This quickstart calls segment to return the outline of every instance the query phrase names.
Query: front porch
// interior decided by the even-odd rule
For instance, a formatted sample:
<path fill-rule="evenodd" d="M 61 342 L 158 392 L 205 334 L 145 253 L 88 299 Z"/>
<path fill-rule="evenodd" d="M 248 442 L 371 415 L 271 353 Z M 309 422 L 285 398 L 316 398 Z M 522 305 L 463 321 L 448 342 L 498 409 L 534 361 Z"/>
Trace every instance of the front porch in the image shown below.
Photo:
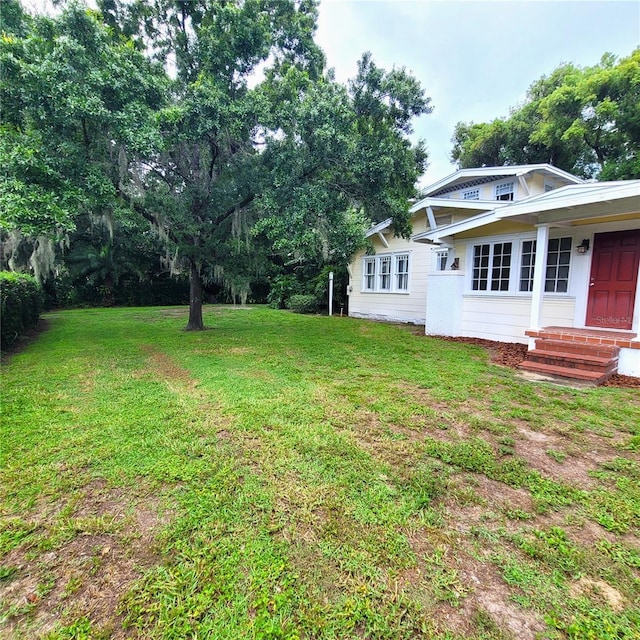
<path fill-rule="evenodd" d="M 541 374 L 585 381 L 600 385 L 612 375 L 618 372 L 620 353 L 625 353 L 629 350 L 636 350 L 633 354 L 640 354 L 640 340 L 635 332 L 599 329 L 550 326 L 540 329 L 524 332 L 535 344 L 534 348 L 530 349 L 525 360 L 520 364 L 520 368 Z"/>

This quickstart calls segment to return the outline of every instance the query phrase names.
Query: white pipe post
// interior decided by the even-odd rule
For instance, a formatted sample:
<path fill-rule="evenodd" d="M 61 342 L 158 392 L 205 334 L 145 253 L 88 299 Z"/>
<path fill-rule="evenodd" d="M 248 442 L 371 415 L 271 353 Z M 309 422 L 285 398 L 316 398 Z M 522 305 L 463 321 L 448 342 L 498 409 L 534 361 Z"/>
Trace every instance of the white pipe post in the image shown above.
<path fill-rule="evenodd" d="M 537 227 L 536 250 L 534 268 L 532 294 L 530 316 L 530 329 L 537 331 L 541 328 L 541 324 L 542 306 L 544 294 L 544 287 L 549 236 L 549 225 L 541 225 Z M 534 348 L 535 342 L 535 338 L 529 338 L 529 349 Z"/>
<path fill-rule="evenodd" d="M 332 316 L 333 290 L 333 280 L 334 276 L 333 271 L 329 272 L 329 316 Z"/>

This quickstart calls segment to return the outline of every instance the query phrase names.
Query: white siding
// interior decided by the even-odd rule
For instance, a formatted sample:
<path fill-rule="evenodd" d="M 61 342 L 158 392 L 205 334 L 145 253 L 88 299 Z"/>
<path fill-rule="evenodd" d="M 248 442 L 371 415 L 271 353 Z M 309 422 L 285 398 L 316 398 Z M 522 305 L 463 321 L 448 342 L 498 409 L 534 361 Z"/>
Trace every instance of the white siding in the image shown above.
<path fill-rule="evenodd" d="M 463 296 L 461 336 L 475 337 L 504 342 L 519 342 L 524 344 L 528 343 L 528 339 L 524 332 L 530 328 L 530 314 L 531 298 L 527 296 L 507 296 L 469 295 Z M 554 297 L 546 296 L 543 302 L 542 315 L 542 326 L 557 325 L 573 327 L 575 300 L 569 297 Z"/>
<path fill-rule="evenodd" d="M 373 237 L 376 255 L 391 253 L 405 252 L 410 254 L 409 273 L 409 293 L 380 293 L 363 291 L 363 252 L 358 252 L 351 263 L 352 276 L 350 280 L 349 303 L 349 316 L 397 322 L 424 324 L 426 304 L 426 274 L 434 268 L 435 260 L 434 251 L 431 246 L 420 243 L 414 243 L 401 238 L 395 238 L 391 235 L 387 235 L 388 248 L 384 247 L 379 239 Z"/>

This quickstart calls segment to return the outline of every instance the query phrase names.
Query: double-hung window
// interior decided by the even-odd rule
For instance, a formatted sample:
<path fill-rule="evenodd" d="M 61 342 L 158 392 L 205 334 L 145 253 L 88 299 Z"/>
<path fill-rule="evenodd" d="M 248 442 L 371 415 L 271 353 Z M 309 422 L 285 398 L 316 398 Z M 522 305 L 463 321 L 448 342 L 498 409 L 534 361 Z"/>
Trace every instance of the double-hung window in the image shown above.
<path fill-rule="evenodd" d="M 529 292 L 533 291 L 533 281 L 536 246 L 536 240 L 528 240 L 523 242 L 522 247 L 521 259 L 520 280 L 519 290 L 522 292 Z"/>
<path fill-rule="evenodd" d="M 447 249 L 442 251 L 436 251 L 436 268 L 438 271 L 442 271 L 446 270 L 447 263 L 448 259 L 448 253 Z"/>
<path fill-rule="evenodd" d="M 391 256 L 384 256 L 379 259 L 380 270 L 379 271 L 379 291 L 391 291 Z"/>
<path fill-rule="evenodd" d="M 566 293 L 568 289 L 569 270 L 572 240 L 569 236 L 564 238 L 553 238 L 549 240 L 547 262 L 545 278 L 545 292 Z"/>
<path fill-rule="evenodd" d="M 512 247 L 512 242 L 501 242 L 474 246 L 472 282 L 472 291 L 508 291 L 509 287 Z"/>
<path fill-rule="evenodd" d="M 480 193 L 479 189 L 472 189 L 463 192 L 463 199 L 466 200 L 478 200 L 479 198 Z"/>
<path fill-rule="evenodd" d="M 395 256 L 395 288 L 399 291 L 408 291 L 409 263 L 409 254 L 400 254 Z"/>
<path fill-rule="evenodd" d="M 376 258 L 372 257 L 366 257 L 364 260 L 364 271 L 363 269 L 364 277 L 363 288 L 367 291 L 375 291 L 376 265 Z"/>

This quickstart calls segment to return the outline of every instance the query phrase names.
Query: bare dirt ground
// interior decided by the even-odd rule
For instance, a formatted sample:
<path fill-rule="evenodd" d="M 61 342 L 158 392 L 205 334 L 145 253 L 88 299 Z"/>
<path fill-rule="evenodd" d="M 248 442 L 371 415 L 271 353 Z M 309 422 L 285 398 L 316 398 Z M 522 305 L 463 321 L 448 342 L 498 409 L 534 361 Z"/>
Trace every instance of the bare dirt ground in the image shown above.
<path fill-rule="evenodd" d="M 84 487 L 83 496 L 72 507 L 72 513 L 64 523 L 74 531 L 72 538 L 50 552 L 39 553 L 22 545 L 10 552 L 3 560 L 3 566 L 14 568 L 17 577 L 8 582 L 0 581 L 0 599 L 6 612 L 13 614 L 0 632 L 2 638 L 43 637 L 67 618 L 87 617 L 105 636 L 116 640 L 130 636 L 122 629 L 122 618 L 118 610 L 121 597 L 146 570 L 160 561 L 154 545 L 157 531 L 166 524 L 168 516 L 162 514 L 156 499 L 147 497 L 135 502 L 122 490 L 108 487 L 104 481 L 96 480 Z M 34 526 L 45 535 L 61 527 L 59 516 L 60 510 L 71 507 L 63 501 L 52 509 L 50 505 L 35 516 Z"/>

